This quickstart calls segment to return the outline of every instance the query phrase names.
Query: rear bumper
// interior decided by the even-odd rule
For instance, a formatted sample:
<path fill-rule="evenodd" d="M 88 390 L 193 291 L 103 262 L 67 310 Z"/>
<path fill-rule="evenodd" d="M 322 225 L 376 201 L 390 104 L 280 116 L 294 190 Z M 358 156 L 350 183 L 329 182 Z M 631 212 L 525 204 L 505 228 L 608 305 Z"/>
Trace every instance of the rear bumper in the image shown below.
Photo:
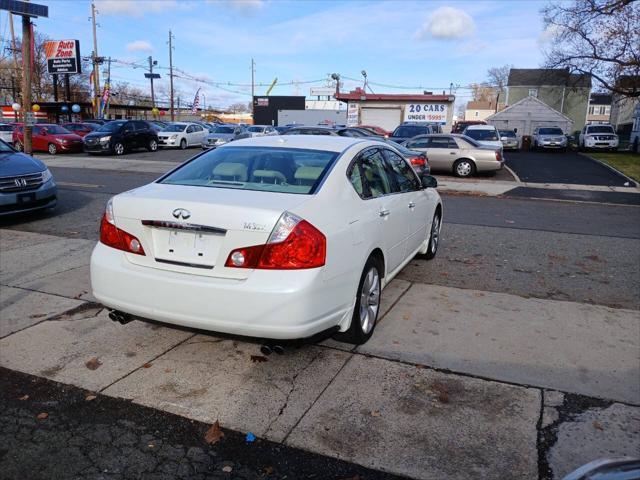
<path fill-rule="evenodd" d="M 0 216 L 32 211 L 54 207 L 57 203 L 57 187 L 54 181 L 50 180 L 35 190 L 25 192 L 5 193 L 0 193 Z"/>
<path fill-rule="evenodd" d="M 504 161 L 476 161 L 476 168 L 478 172 L 484 172 L 500 170 L 503 169 Z"/>
<path fill-rule="evenodd" d="M 94 297 L 107 307 L 139 317 L 182 326 L 251 337 L 278 339 L 297 339 L 309 337 L 342 324 L 350 316 L 352 305 L 340 304 L 340 298 L 346 298 L 337 283 L 323 281 L 322 269 L 314 269 L 294 271 L 277 271 L 255 270 L 247 280 L 235 280 L 193 275 L 140 266 L 130 263 L 122 252 L 98 243 L 93 251 L 91 259 L 91 283 Z"/>

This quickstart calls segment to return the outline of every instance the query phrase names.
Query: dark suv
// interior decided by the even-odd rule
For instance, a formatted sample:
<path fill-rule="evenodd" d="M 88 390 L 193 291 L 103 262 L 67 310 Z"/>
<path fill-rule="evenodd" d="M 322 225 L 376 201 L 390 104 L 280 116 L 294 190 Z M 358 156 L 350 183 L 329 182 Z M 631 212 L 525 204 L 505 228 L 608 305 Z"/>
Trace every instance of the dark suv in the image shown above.
<path fill-rule="evenodd" d="M 426 124 L 405 122 L 395 129 L 389 139 L 397 143 L 401 143 L 418 135 L 437 133 L 433 125 Z"/>
<path fill-rule="evenodd" d="M 93 132 L 84 137 L 84 150 L 89 153 L 111 153 L 117 155 L 121 155 L 128 151 L 135 149 L 145 148 L 149 151 L 156 151 L 158 148 L 158 138 L 155 131 L 148 122 L 140 120 L 117 120 L 106 123 Z"/>

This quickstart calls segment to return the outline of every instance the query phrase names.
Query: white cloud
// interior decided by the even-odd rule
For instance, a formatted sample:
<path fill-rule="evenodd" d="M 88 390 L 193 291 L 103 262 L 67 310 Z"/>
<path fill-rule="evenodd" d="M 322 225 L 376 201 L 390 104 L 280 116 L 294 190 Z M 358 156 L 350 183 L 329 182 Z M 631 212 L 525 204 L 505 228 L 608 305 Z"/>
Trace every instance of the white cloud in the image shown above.
<path fill-rule="evenodd" d="M 156 13 L 168 10 L 175 9 L 178 5 L 175 0 L 96 0 L 96 7 L 100 14 L 128 15 L 135 17 L 142 17 L 146 14 L 151 13 Z"/>
<path fill-rule="evenodd" d="M 538 44 L 544 46 L 551 43 L 561 35 L 563 31 L 561 26 L 555 25 L 548 25 L 540 34 L 538 38 Z"/>
<path fill-rule="evenodd" d="M 475 32 L 475 23 L 472 17 L 463 10 L 447 6 L 441 7 L 435 10 L 428 19 L 426 23 L 414 34 L 414 38 L 421 40 L 430 37 L 441 39 L 456 39 L 471 35 Z"/>
<path fill-rule="evenodd" d="M 138 52 L 136 51 L 145 52 L 152 51 L 153 49 L 152 45 L 148 41 L 140 40 L 136 40 L 126 45 L 126 50 L 130 52 Z"/>

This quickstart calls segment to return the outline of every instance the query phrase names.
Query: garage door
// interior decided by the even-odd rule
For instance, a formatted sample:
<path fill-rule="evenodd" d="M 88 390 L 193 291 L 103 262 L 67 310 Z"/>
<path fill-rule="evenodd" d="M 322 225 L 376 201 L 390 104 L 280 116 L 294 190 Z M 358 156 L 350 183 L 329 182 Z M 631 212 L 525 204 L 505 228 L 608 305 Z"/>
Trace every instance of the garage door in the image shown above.
<path fill-rule="evenodd" d="M 361 124 L 378 126 L 386 130 L 393 131 L 401 122 L 401 111 L 400 107 L 390 108 L 361 107 Z"/>

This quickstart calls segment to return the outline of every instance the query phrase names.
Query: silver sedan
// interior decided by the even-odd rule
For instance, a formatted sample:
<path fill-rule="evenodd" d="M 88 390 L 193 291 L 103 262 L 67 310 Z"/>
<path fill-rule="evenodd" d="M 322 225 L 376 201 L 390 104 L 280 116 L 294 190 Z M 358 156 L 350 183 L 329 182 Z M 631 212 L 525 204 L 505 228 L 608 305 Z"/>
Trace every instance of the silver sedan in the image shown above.
<path fill-rule="evenodd" d="M 415 151 L 425 152 L 432 172 L 442 171 L 451 172 L 458 177 L 468 177 L 480 172 L 488 172 L 502 169 L 504 162 L 501 149 L 494 147 L 481 145 L 470 137 L 457 134 L 429 134 L 413 137 L 404 143 L 405 147 Z"/>

